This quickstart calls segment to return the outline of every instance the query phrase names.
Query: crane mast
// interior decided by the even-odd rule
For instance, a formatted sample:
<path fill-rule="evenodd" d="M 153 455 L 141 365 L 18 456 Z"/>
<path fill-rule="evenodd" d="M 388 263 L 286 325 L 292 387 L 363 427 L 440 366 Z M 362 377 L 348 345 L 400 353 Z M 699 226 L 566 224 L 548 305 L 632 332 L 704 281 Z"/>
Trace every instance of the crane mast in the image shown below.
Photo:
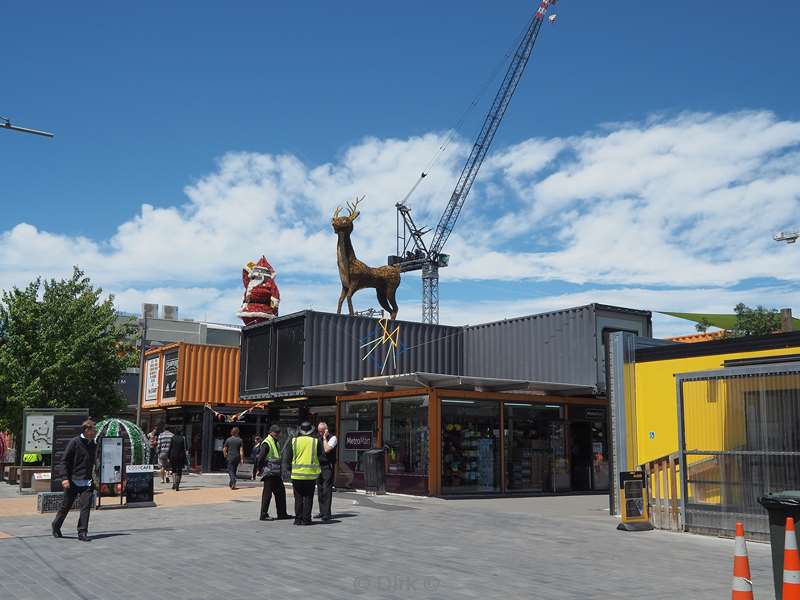
<path fill-rule="evenodd" d="M 481 128 L 448 203 L 436 227 L 430 246 L 425 246 L 422 236 L 431 230 L 417 227 L 410 215 L 410 209 L 402 202 L 396 205 L 398 212 L 398 233 L 397 254 L 389 257 L 389 264 L 400 266 L 401 272 L 421 270 L 423 286 L 422 311 L 422 321 L 426 323 L 439 323 L 439 268 L 448 266 L 449 256 L 441 252 L 452 232 L 473 184 L 525 69 L 539 34 L 549 7 L 557 0 L 541 0 L 539 7 L 531 19 L 524 35 L 512 58 L 504 78 Z M 402 219 L 402 232 L 399 224 Z"/>

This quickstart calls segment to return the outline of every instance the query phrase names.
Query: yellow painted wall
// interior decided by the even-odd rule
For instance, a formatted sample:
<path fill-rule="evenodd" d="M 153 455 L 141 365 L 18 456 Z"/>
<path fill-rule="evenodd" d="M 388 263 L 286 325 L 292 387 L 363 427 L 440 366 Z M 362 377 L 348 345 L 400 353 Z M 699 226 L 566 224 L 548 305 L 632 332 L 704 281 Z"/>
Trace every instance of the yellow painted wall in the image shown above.
<path fill-rule="evenodd" d="M 798 353 L 798 347 L 777 349 L 636 363 L 634 372 L 635 382 L 635 398 L 628 401 L 627 413 L 635 417 L 628 422 L 627 439 L 635 442 L 628 445 L 630 463 L 639 465 L 676 452 L 678 447 L 677 407 L 675 374 L 723 368 L 723 362 L 730 360 L 794 354 Z M 706 393 L 717 393 L 717 402 L 696 404 L 692 414 L 687 416 L 687 444 L 707 450 L 735 447 L 744 437 L 743 415 L 733 415 L 725 391 L 720 384 L 712 384 L 717 386 L 717 390 L 705 390 Z M 726 423 L 725 427 L 708 427 L 704 425 L 714 423 Z M 703 382 L 688 386 L 713 385 Z M 689 393 L 701 393 L 692 388 Z"/>

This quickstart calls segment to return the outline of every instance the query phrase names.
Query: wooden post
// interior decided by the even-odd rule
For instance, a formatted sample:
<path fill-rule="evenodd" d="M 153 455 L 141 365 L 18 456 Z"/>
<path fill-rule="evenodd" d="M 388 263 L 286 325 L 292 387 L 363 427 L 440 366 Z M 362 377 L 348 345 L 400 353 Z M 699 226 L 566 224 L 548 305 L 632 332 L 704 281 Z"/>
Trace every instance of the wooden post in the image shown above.
<path fill-rule="evenodd" d="M 669 456 L 671 477 L 670 486 L 670 507 L 672 515 L 672 530 L 676 531 L 680 531 L 680 513 L 677 492 L 678 487 L 677 482 L 677 473 L 678 457 L 674 455 Z"/>

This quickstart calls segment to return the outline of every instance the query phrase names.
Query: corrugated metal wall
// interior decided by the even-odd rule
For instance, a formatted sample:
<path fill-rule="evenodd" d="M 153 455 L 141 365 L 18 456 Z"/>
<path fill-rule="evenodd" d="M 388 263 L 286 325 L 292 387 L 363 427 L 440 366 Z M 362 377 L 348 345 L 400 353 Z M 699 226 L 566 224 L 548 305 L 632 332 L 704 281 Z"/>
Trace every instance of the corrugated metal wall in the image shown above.
<path fill-rule="evenodd" d="M 374 319 L 314 312 L 306 312 L 306 323 L 305 360 L 304 378 L 306 386 L 355 380 L 380 375 L 390 344 L 381 344 L 368 358 L 364 359 L 366 352 L 361 346 L 383 335 L 380 324 Z M 396 367 L 390 355 L 383 374 L 426 372 L 450 374 L 460 374 L 463 338 L 463 328 L 408 322 L 396 321 L 389 330 L 400 327 L 397 337 Z"/>
<path fill-rule="evenodd" d="M 593 310 L 588 307 L 578 308 L 469 327 L 464 331 L 465 365 L 465 375 L 521 379 L 589 385 L 597 385 L 597 361 L 596 328 Z"/>
<path fill-rule="evenodd" d="M 679 449 L 685 455 L 686 477 L 685 523 L 688 531 L 733 536 L 736 522 L 743 520 L 747 523 L 748 534 L 762 540 L 768 540 L 770 531 L 767 514 L 757 500 L 767 492 L 800 489 L 800 431 L 797 426 L 800 416 L 800 376 L 795 367 L 774 365 L 772 374 L 765 369 L 746 375 L 738 374 L 748 369 L 732 369 L 736 374 L 727 375 L 725 369 L 715 371 L 716 375 L 682 382 L 682 421 L 684 425 L 684 445 Z"/>
<path fill-rule="evenodd" d="M 240 402 L 238 393 L 240 349 L 232 347 L 188 344 L 182 342 L 179 347 L 177 394 L 177 404 L 234 404 Z"/>
<path fill-rule="evenodd" d="M 385 335 L 378 320 L 371 318 L 307 311 L 279 318 L 267 324 L 242 330 L 244 352 L 251 352 L 249 341 L 252 336 L 270 332 L 266 363 L 259 355 L 252 359 L 246 356 L 242 359 L 242 397 L 258 397 L 276 393 L 287 394 L 300 393 L 303 387 L 356 380 L 382 374 L 395 374 L 415 372 L 431 372 L 460 375 L 462 366 L 463 328 L 397 321 L 389 329 L 399 326 L 395 356 L 387 356 L 390 346 L 389 342 L 382 343 L 365 359 L 370 346 L 362 346 Z M 248 378 L 247 369 L 267 369 L 267 376 L 259 379 L 267 382 L 265 387 L 247 389 L 247 382 L 259 380 L 256 376 Z M 285 333 L 298 327 L 302 327 L 303 339 L 298 342 L 294 336 Z M 298 366 L 302 375 L 295 378 Z"/>
<path fill-rule="evenodd" d="M 596 386 L 601 391 L 605 390 L 604 332 L 623 330 L 642 335 L 651 335 L 650 313 L 594 304 L 580 307 L 486 324 L 467 327 L 464 332 L 464 375 L 520 379 Z"/>

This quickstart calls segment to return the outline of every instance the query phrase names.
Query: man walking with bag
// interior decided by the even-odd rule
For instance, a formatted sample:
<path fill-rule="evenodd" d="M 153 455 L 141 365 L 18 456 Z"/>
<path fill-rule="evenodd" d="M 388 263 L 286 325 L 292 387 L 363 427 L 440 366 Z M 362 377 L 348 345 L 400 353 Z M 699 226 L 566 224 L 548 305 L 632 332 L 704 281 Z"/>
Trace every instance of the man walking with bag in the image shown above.
<path fill-rule="evenodd" d="M 281 459 L 277 442 L 280 435 L 280 427 L 276 424 L 272 424 L 268 434 L 259 446 L 255 464 L 263 467 L 263 488 L 261 501 L 260 520 L 265 521 L 276 520 L 268 515 L 268 511 L 272 496 L 275 496 L 277 519 L 280 520 L 292 518 L 286 511 L 286 497 L 284 484 L 281 477 Z"/>
<path fill-rule="evenodd" d="M 82 423 L 81 428 L 82 433 L 68 442 L 62 460 L 63 468 L 66 475 L 61 484 L 64 490 L 64 495 L 61 507 L 51 525 L 53 538 L 62 538 L 61 527 L 66 517 L 78 497 L 80 512 L 77 528 L 79 541 L 88 541 L 88 525 L 93 494 L 92 479 L 96 456 L 95 429 L 95 421 L 87 420 Z"/>
<path fill-rule="evenodd" d="M 295 525 L 311 525 L 311 514 L 316 481 L 321 472 L 320 463 L 324 455 L 322 445 L 318 439 L 310 436 L 314 430 L 310 422 L 304 421 L 299 428 L 299 435 L 295 436 L 284 450 L 283 464 L 287 467 L 291 464 L 291 477 L 295 502 Z"/>

